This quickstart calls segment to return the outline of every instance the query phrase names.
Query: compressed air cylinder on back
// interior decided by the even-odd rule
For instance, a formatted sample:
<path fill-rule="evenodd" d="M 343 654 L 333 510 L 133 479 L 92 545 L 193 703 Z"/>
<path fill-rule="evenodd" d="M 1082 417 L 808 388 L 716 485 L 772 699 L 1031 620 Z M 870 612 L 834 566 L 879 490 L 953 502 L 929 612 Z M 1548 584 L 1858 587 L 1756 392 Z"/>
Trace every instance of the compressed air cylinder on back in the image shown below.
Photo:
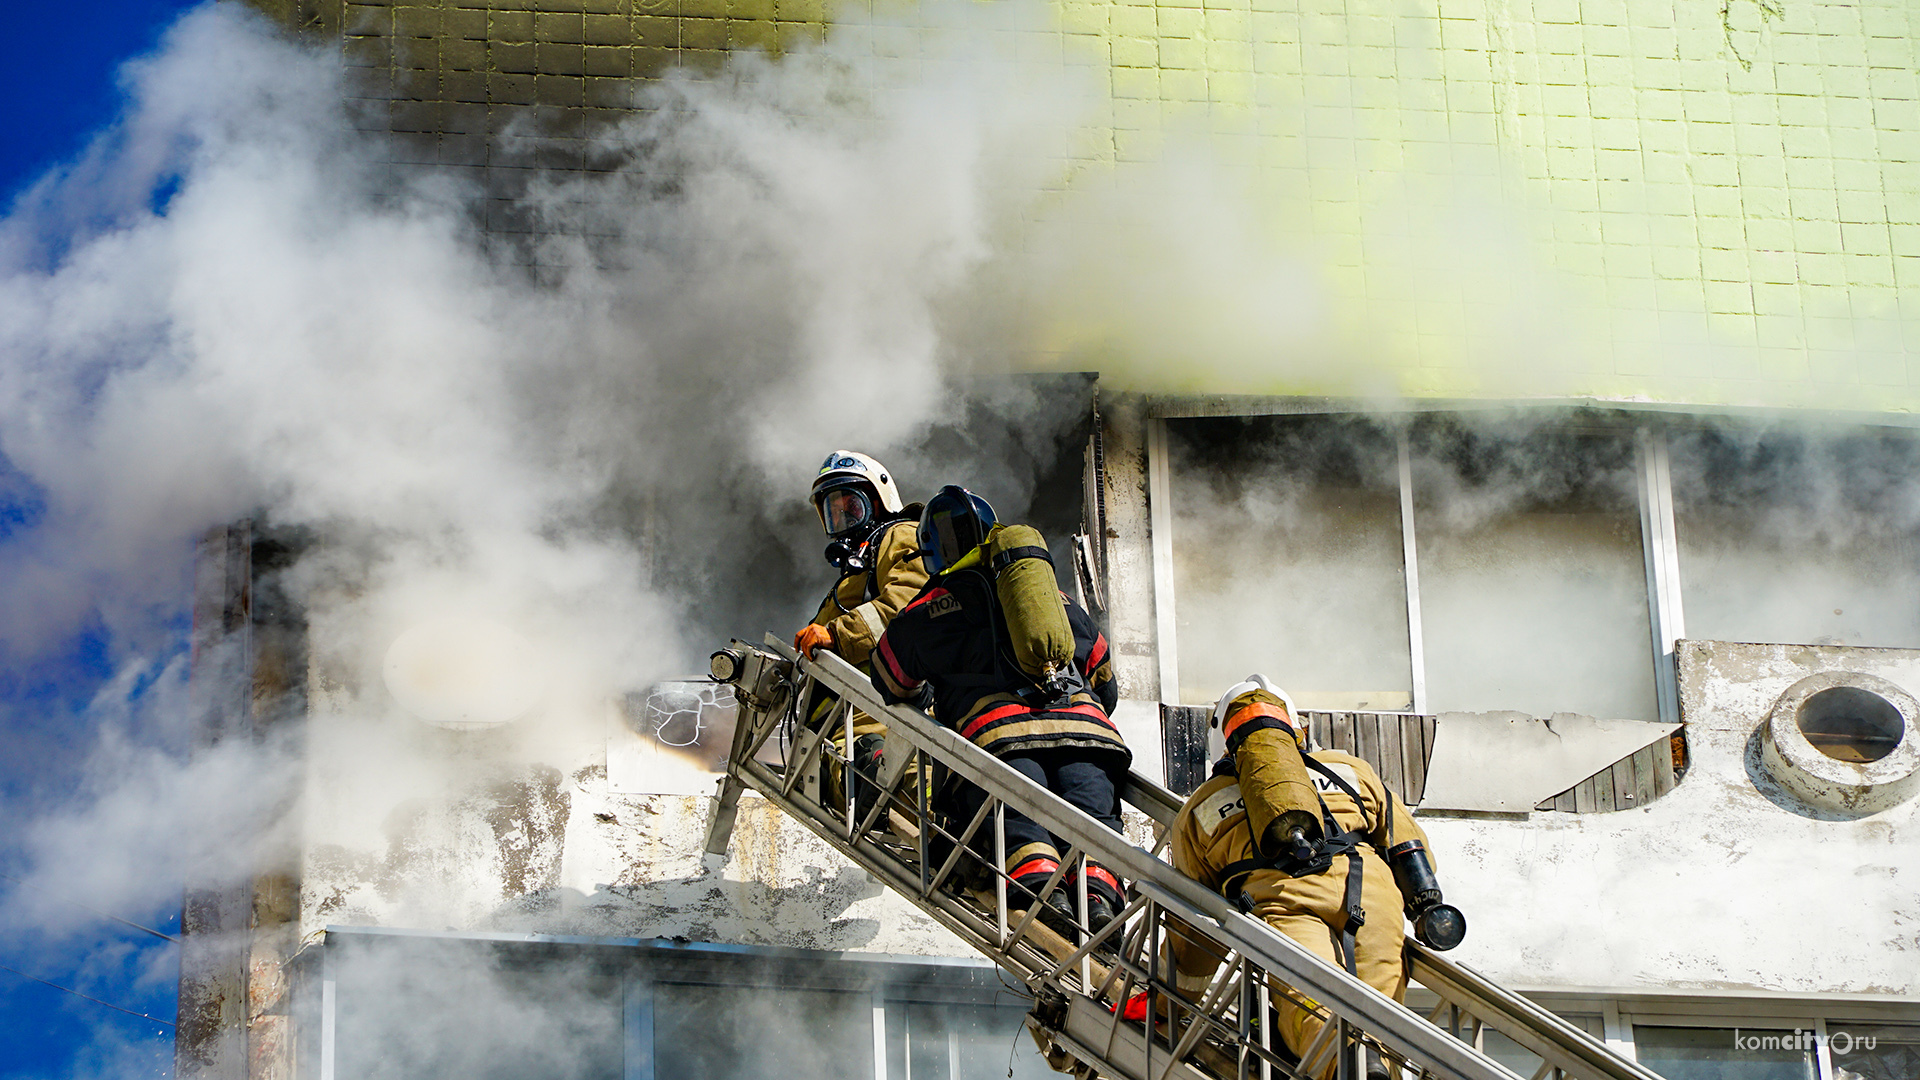
<path fill-rule="evenodd" d="M 1321 839 L 1320 800 L 1304 764 L 1292 725 L 1297 723 L 1278 696 L 1260 689 L 1235 698 L 1225 717 L 1225 734 L 1234 758 L 1240 788 L 1260 855 L 1271 859 L 1285 855 L 1284 841 L 1291 829 L 1300 828 L 1309 842 Z"/>
<path fill-rule="evenodd" d="M 1026 674 L 1039 680 L 1051 672 L 1072 667 L 1076 643 L 1043 536 L 1029 525 L 995 526 L 986 540 L 988 561 L 995 577 L 996 593 L 1006 621 L 1015 661 Z"/>

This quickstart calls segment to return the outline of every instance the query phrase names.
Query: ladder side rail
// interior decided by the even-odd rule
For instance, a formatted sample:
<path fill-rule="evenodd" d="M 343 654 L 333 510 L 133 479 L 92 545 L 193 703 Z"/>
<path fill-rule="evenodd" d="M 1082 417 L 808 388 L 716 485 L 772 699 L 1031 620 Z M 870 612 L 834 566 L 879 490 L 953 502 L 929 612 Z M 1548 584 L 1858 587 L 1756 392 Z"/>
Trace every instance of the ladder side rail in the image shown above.
<path fill-rule="evenodd" d="M 1407 960 L 1414 980 L 1474 1015 L 1486 1019 L 1494 1028 L 1564 1072 L 1610 1080 L 1659 1080 L 1657 1075 L 1609 1050 L 1587 1032 L 1461 965 L 1443 958 L 1409 937 L 1406 941 Z M 1130 773 L 1122 798 L 1161 825 L 1170 825 L 1183 803 L 1177 796 L 1137 773 Z"/>
<path fill-rule="evenodd" d="M 1226 905 L 1218 896 L 1131 845 L 1105 827 L 917 711 L 884 704 L 865 677 L 837 656 L 806 662 L 770 636 L 768 646 L 798 663 L 801 676 L 818 680 L 841 696 L 843 705 L 886 716 L 909 743 L 989 792 L 997 801 L 1015 807 L 1139 883 L 1159 886 L 1157 902 L 1204 934 L 1212 922 L 1229 938 L 1245 938 L 1244 933 L 1225 934 L 1237 918 L 1259 928 L 1254 939 L 1285 940 Z M 1607 1080 L 1651 1080 L 1653 1075 L 1601 1048 L 1596 1058 L 1591 1037 L 1531 1004 L 1408 943 L 1425 986 L 1481 1005 L 1473 1011 L 1498 1015 L 1503 1032 L 1563 1070 Z M 1478 1063 L 1498 1071 L 1488 1076 L 1505 1077 L 1507 1072 L 1470 1049 L 1465 1072 L 1444 1043 L 1461 1046 L 1449 1038 L 1426 1046 L 1419 1028 L 1385 1031 L 1367 1012 L 1389 1002 L 1356 982 L 1352 988 L 1373 999 L 1345 1000 L 1328 985 L 1350 977 L 1286 941 L 1300 956 L 1283 959 L 1245 939 L 1231 943 L 1240 954 L 1251 956 L 1287 984 L 1334 1005 L 1336 1011 L 1390 1046 L 1410 1039 L 1412 1045 L 1393 1047 L 1456 1075 L 1476 1075 Z M 1133 773 L 1122 788 L 1127 802 L 1164 825 L 1178 812 L 1178 800 L 1163 788 Z M 962 934 L 1013 971 L 1053 982 L 1063 974 L 1049 965 L 1021 964 L 984 934 Z M 901 888 L 905 878 L 894 887 L 943 910 L 943 923 L 965 922 L 970 912 L 961 904 L 948 913 L 946 898 Z M 891 862 L 894 856 L 879 847 L 867 852 L 856 842 L 834 845 L 859 862 Z M 738 768 L 767 773 L 759 778 L 785 795 L 785 780 L 763 766 L 735 759 Z M 838 815 L 823 814 L 816 831 L 843 831 Z M 781 797 L 782 808 L 806 821 L 810 816 L 800 803 Z"/>
<path fill-rule="evenodd" d="M 1405 947 L 1412 980 L 1440 995 L 1442 1001 L 1460 1006 L 1465 1011 L 1489 1021 L 1494 1028 L 1564 1072 L 1600 1080 L 1659 1080 L 1656 1074 L 1617 1055 L 1580 1028 L 1457 963 L 1445 959 L 1408 936 Z M 1183 802 L 1164 788 L 1135 773 L 1130 773 L 1122 798 L 1162 825 L 1170 825 Z"/>
<path fill-rule="evenodd" d="M 974 911 L 937 891 L 930 895 L 920 896 L 916 878 L 907 875 L 909 870 L 863 837 L 849 842 L 828 808 L 816 815 L 807 804 L 781 792 L 780 778 L 760 762 L 751 762 L 751 768 L 741 767 L 744 781 L 781 810 L 803 824 L 841 854 L 910 899 L 957 936 L 1017 976 L 1024 978 L 1045 972 L 1053 965 L 1050 956 L 1043 959 L 1034 946 L 1023 939 L 1017 948 L 1001 948 L 995 928 L 982 922 Z"/>
<path fill-rule="evenodd" d="M 948 929 L 1031 986 L 1059 978 L 1053 972 L 1053 956 L 1038 942 L 1020 932 L 1033 922 L 1031 909 L 1014 928 L 986 923 L 976 911 L 950 897 L 919 888 L 908 891 L 906 884 L 923 880 L 921 863 L 905 858 L 906 849 L 895 849 L 869 835 L 847 836 L 844 808 L 811 800 L 793 786 L 793 775 L 754 759 L 734 759 L 730 775 L 736 776 L 843 854 L 936 916 Z M 884 787 L 880 805 L 889 801 L 909 771 L 902 768 Z M 997 798 L 987 799 L 978 818 L 1003 805 Z M 994 913 L 997 924 L 1008 914 L 1002 904 Z M 836 754 L 833 758 L 843 770 L 848 764 Z M 956 857 L 965 843 L 964 837 L 956 847 Z"/>
<path fill-rule="evenodd" d="M 1496 984 L 1465 965 L 1440 956 L 1409 939 L 1407 950 L 1412 980 L 1434 992 L 1445 1002 L 1484 1021 L 1487 1025 L 1568 1074 L 1605 1080 L 1662 1080 L 1657 1074 L 1620 1056 L 1584 1030 L 1531 1001 Z"/>
<path fill-rule="evenodd" d="M 1196 932 L 1238 953 L 1281 983 L 1318 1002 L 1337 1018 L 1344 1018 L 1390 1048 L 1443 1075 L 1490 1080 L 1521 1080 L 1503 1067 L 1341 969 L 1336 968 L 1264 923 L 1222 903 L 1214 910 L 1203 913 L 1187 910 L 1181 900 L 1160 887 L 1160 881 L 1142 878 L 1134 887 L 1183 920 Z"/>
<path fill-rule="evenodd" d="M 820 652 L 814 660 L 799 659 L 799 670 L 816 678 L 873 717 L 882 717 L 902 731 L 910 741 L 954 772 L 1109 867 L 1127 879 L 1156 879 L 1187 908 L 1229 910 L 1223 897 L 1127 842 L 1125 837 L 1069 804 L 918 710 L 884 703 L 867 678 L 835 654 Z M 777 645 L 789 655 L 795 655 L 770 634 L 769 646 Z"/>
<path fill-rule="evenodd" d="M 1158 825 L 1171 827 L 1185 801 L 1137 772 L 1130 771 L 1119 792 L 1122 801 L 1133 806 Z"/>
<path fill-rule="evenodd" d="M 1184 1061 L 1166 1061 L 1167 1048 L 1147 1038 L 1142 1030 L 1129 1025 L 1114 1029 L 1104 1008 L 1086 997 L 1076 996 L 1068 999 L 1067 1014 L 1061 1026 L 1045 1030 L 1048 1036 L 1069 1048 L 1072 1056 L 1095 1067 L 1102 1076 L 1126 1077 L 1137 1076 L 1144 1080 L 1160 1080 L 1162 1068 L 1170 1080 L 1215 1080 Z M 1124 1062 L 1135 1061 L 1147 1065 L 1151 1057 L 1150 1066 L 1134 1072 Z M 1096 1048 L 1096 1043 L 1109 1043 L 1107 1053 Z M 1115 1051 L 1128 1051 L 1125 1057 Z"/>
<path fill-rule="evenodd" d="M 1225 898 L 1126 842 L 1121 836 L 917 710 L 885 703 L 865 676 L 835 654 L 823 652 L 810 661 L 798 657 L 769 634 L 769 645 L 798 660 L 800 670 L 843 695 L 843 699 L 903 730 L 908 740 L 955 772 L 1131 880 L 1159 904 L 1300 991 L 1347 1017 L 1361 1017 L 1360 1026 L 1401 1053 L 1468 1080 L 1518 1080 L 1508 1070 L 1427 1024 L 1408 1010 L 1230 905 Z"/>

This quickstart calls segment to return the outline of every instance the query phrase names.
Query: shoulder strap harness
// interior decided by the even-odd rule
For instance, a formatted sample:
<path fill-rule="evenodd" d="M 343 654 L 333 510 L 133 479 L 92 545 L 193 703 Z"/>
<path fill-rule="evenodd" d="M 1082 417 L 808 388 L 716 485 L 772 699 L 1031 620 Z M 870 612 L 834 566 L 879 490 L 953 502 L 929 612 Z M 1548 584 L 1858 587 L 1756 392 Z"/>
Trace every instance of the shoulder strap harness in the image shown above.
<path fill-rule="evenodd" d="M 1324 837 L 1314 845 L 1314 856 L 1305 860 L 1272 860 L 1257 856 L 1258 844 L 1251 835 L 1251 818 L 1246 819 L 1250 846 L 1257 854 L 1254 858 L 1236 861 L 1223 868 L 1221 892 L 1236 899 L 1243 911 L 1252 914 L 1253 902 L 1242 887 L 1247 876 L 1254 870 L 1271 870 L 1296 878 L 1319 874 L 1329 870 L 1334 858 L 1344 856 L 1348 861 L 1342 904 L 1344 921 L 1334 935 L 1336 950 L 1349 974 L 1356 974 L 1357 959 L 1356 946 L 1357 931 L 1366 922 L 1361 900 L 1364 869 L 1359 849 L 1380 826 L 1379 821 L 1354 830 L 1341 830 L 1322 798 L 1320 802 Z M 1365 820 L 1365 804 L 1357 791 L 1331 769 L 1308 754 L 1302 754 L 1302 762 L 1350 796 Z M 1237 773 L 1230 758 L 1222 758 L 1214 773 Z M 1391 791 L 1383 819 L 1391 829 Z"/>

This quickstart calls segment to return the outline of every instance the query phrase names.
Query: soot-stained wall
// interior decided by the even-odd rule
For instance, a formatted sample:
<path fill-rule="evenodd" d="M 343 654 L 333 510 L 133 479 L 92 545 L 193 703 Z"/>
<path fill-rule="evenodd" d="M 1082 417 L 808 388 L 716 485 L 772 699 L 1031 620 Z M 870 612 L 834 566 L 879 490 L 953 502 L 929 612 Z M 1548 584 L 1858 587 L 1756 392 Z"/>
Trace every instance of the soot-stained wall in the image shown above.
<path fill-rule="evenodd" d="M 1524 821 L 1426 817 L 1450 899 L 1469 912 L 1474 927 L 1458 956 L 1495 979 L 1521 988 L 1598 987 L 1908 996 L 1920 991 L 1912 859 L 1916 808 L 1912 801 L 1874 814 L 1840 816 L 1797 802 L 1759 772 L 1754 736 L 1782 691 L 1819 671 L 1858 670 L 1907 686 L 1920 685 L 1920 651 L 1685 641 L 1677 649 L 1690 767 L 1676 789 L 1644 807 L 1603 814 L 1533 814 Z"/>
<path fill-rule="evenodd" d="M 1789 0 L 1777 5 L 1666 0 L 1442 0 L 1410 5 L 1367 0 L 1059 0 L 994 33 L 1021 58 L 1082 74 L 1094 89 L 1063 175 L 1069 182 L 1139 174 L 1162 198 L 1135 213 L 1121 239 L 1154 255 L 1147 265 L 1112 259 L 1097 243 L 1041 314 L 1046 352 L 1106 352 L 1110 377 L 1146 388 L 1268 393 L 1397 391 L 1418 396 L 1572 396 L 1894 410 L 1920 403 L 1913 359 L 1920 308 L 1920 41 L 1912 5 L 1896 0 Z M 679 64 L 708 71 L 739 50 L 789 51 L 850 20 L 882 19 L 872 50 L 910 58 L 954 11 L 933 5 L 811 0 L 451 0 L 360 4 L 315 0 L 252 0 L 341 53 L 355 71 L 356 121 L 400 167 L 433 166 L 468 178 L 488 191 L 486 229 L 506 236 L 538 228 L 514 199 L 534 168 L 599 169 L 590 134 L 634 108 L 642 83 Z M 1273 316 L 1274 292 L 1291 294 L 1286 317 Z M 1102 235 L 1113 225 L 1096 217 L 1080 226 Z"/>

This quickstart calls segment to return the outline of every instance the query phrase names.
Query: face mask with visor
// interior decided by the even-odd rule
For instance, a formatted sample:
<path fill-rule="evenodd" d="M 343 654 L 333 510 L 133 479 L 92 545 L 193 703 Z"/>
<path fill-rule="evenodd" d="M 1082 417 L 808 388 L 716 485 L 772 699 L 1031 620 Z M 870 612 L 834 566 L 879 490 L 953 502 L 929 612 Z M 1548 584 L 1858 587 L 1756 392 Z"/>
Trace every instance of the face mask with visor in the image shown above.
<path fill-rule="evenodd" d="M 816 497 L 816 507 L 828 536 L 839 539 L 871 522 L 874 518 L 872 499 L 864 492 L 855 486 L 826 489 Z"/>

